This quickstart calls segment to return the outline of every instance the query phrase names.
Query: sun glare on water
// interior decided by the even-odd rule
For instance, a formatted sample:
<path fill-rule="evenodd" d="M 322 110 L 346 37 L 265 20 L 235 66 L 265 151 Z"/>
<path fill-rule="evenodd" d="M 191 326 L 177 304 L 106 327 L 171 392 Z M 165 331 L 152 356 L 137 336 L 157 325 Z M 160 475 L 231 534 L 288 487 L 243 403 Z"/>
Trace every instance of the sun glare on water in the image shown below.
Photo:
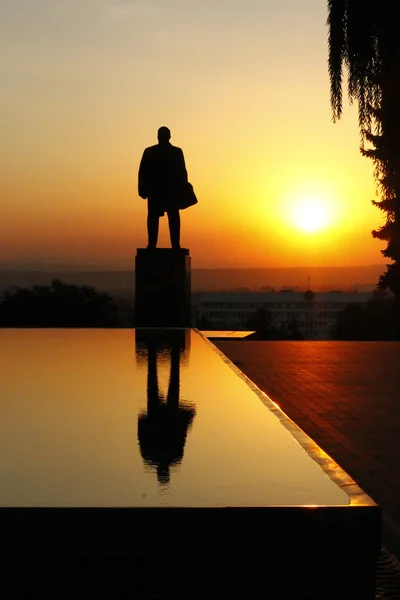
<path fill-rule="evenodd" d="M 322 199 L 314 198 L 303 198 L 292 204 L 291 219 L 294 226 L 301 231 L 308 233 L 315 233 L 327 228 L 330 224 L 331 214 L 330 208 L 328 203 Z"/>

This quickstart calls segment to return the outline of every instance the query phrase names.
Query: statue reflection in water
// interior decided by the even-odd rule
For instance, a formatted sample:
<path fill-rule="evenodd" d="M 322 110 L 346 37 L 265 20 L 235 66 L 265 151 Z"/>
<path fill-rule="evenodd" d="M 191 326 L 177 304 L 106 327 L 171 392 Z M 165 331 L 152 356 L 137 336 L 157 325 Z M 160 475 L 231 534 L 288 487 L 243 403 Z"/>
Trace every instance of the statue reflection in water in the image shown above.
<path fill-rule="evenodd" d="M 183 457 L 186 438 L 196 413 L 194 405 L 180 398 L 180 374 L 181 362 L 187 362 L 188 356 L 188 343 L 190 331 L 180 330 L 171 330 L 163 332 L 136 330 L 136 345 L 138 362 L 143 363 L 147 359 L 147 410 L 139 414 L 138 421 L 138 438 L 140 450 L 145 464 L 156 470 L 158 482 L 162 485 L 168 484 L 170 479 L 170 467 L 181 463 Z M 159 390 L 158 371 L 159 364 L 169 369 L 169 383 L 166 396 Z"/>

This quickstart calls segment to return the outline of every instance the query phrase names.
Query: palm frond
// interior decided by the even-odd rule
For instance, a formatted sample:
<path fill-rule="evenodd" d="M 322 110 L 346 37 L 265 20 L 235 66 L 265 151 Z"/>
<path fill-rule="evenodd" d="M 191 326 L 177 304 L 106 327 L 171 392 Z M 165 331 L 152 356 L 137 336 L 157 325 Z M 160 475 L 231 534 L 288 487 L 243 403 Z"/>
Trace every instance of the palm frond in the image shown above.
<path fill-rule="evenodd" d="M 346 18 L 347 0 L 328 0 L 328 16 L 327 23 L 329 27 L 329 37 L 328 41 L 329 47 L 329 70 L 332 116 L 334 121 L 338 120 L 342 114 L 343 100 L 342 86 L 343 78 L 343 66 L 346 56 L 346 39 L 345 35 L 346 29 Z"/>

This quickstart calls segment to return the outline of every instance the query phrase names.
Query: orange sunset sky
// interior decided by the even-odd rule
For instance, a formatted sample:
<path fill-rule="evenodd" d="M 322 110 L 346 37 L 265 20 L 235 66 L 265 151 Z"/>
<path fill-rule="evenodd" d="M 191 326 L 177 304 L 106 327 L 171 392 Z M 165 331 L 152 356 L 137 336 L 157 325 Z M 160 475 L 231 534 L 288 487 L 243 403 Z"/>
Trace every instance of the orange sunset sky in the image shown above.
<path fill-rule="evenodd" d="M 183 148 L 190 180 L 199 198 L 199 205 L 182 212 L 182 245 L 190 248 L 194 267 L 237 267 L 353 265 L 384 263 L 380 244 L 369 233 L 383 222 L 380 212 L 369 203 L 376 195 L 372 163 L 360 155 L 356 107 L 345 106 L 344 118 L 334 126 L 331 120 L 327 58 L 327 0 L 34 0 L 0 0 L 0 71 L 3 91 L 0 96 L 0 260 L 49 262 L 131 268 L 136 249 L 146 245 L 146 204 L 137 194 L 137 169 L 144 148 L 155 143 L 158 126 L 167 125 L 172 131 L 172 143 Z M 159 245 L 170 245 L 165 218 L 161 222 Z"/>

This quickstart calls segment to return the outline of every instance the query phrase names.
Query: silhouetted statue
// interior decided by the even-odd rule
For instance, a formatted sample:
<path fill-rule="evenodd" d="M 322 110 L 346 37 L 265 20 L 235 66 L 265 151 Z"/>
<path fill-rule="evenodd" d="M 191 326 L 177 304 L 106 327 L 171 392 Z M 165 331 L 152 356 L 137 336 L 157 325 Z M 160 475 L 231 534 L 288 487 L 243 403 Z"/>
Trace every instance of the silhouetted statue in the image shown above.
<path fill-rule="evenodd" d="M 147 411 L 140 414 L 138 418 L 138 437 L 140 450 L 145 463 L 156 468 L 159 484 L 168 484 L 170 477 L 170 467 L 180 463 L 183 457 L 186 437 L 195 415 L 195 408 L 187 403 L 180 402 L 180 360 L 182 347 L 181 340 L 172 340 L 171 345 L 161 345 L 155 340 L 150 340 L 146 343 L 147 357 Z M 162 352 L 163 359 L 168 355 L 170 359 L 170 374 L 168 390 L 166 398 L 159 392 L 157 361 L 158 352 Z"/>
<path fill-rule="evenodd" d="M 179 198 L 185 191 L 185 187 L 189 183 L 182 149 L 174 146 L 170 142 L 170 130 L 166 127 L 160 127 L 158 131 L 158 144 L 145 149 L 140 163 L 138 181 L 139 196 L 148 200 L 148 215 L 147 219 L 148 239 L 148 248 L 155 248 L 157 244 L 159 225 L 159 217 L 167 213 L 168 217 L 171 243 L 173 248 L 180 248 L 180 227 Z"/>

